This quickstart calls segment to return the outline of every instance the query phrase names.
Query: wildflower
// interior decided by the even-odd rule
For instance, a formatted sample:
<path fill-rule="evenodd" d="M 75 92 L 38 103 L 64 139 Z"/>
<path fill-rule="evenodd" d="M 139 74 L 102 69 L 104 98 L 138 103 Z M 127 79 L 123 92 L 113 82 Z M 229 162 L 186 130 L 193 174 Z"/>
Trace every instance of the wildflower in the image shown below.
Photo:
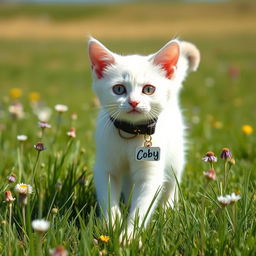
<path fill-rule="evenodd" d="M 230 204 L 230 200 L 229 196 L 220 196 L 218 197 L 217 198 L 217 199 L 221 205 L 225 206 L 229 204 Z"/>
<path fill-rule="evenodd" d="M 38 126 L 43 129 L 47 128 L 51 128 L 51 125 L 45 121 L 40 121 L 39 123 L 38 121 Z"/>
<path fill-rule="evenodd" d="M 62 187 L 62 183 L 61 182 L 57 182 L 55 185 L 55 187 L 57 191 L 61 191 Z"/>
<path fill-rule="evenodd" d="M 215 120 L 217 121 L 213 121 L 212 124 L 213 128 L 217 129 L 221 129 L 223 127 L 223 123 L 221 121 Z"/>
<path fill-rule="evenodd" d="M 240 67 L 236 66 L 230 66 L 228 70 L 228 73 L 229 77 L 233 80 L 235 80 L 239 77 L 240 73 Z"/>
<path fill-rule="evenodd" d="M 68 251 L 66 250 L 64 246 L 60 245 L 59 244 L 56 248 L 52 249 L 50 249 L 50 254 L 53 256 L 66 256 L 68 255 Z"/>
<path fill-rule="evenodd" d="M 40 94 L 36 92 L 33 92 L 29 93 L 29 100 L 32 102 L 38 102 L 40 99 Z"/>
<path fill-rule="evenodd" d="M 241 196 L 239 195 L 237 195 L 233 192 L 230 196 L 230 203 L 234 203 L 241 199 Z"/>
<path fill-rule="evenodd" d="M 216 180 L 216 173 L 214 169 L 211 169 L 205 172 L 203 172 L 203 175 L 209 180 Z"/>
<path fill-rule="evenodd" d="M 39 151 L 39 152 L 44 150 L 47 148 L 45 148 L 43 143 L 42 142 L 38 142 L 35 146 L 34 144 L 34 148 L 38 151 Z"/>
<path fill-rule="evenodd" d="M 12 196 L 12 192 L 10 191 L 5 191 L 5 201 L 4 202 L 12 204 L 10 203 L 12 203 L 17 199 Z"/>
<path fill-rule="evenodd" d="M 213 152 L 207 152 L 205 156 L 205 157 L 202 158 L 203 161 L 208 162 L 217 162 L 217 157 L 215 157 Z"/>
<path fill-rule="evenodd" d="M 110 238 L 110 237 L 105 235 L 101 235 L 99 238 L 102 242 L 107 243 L 109 242 Z"/>
<path fill-rule="evenodd" d="M 241 199 L 241 196 L 240 195 L 236 195 L 234 192 L 230 195 L 222 196 L 217 197 L 217 199 L 221 205 L 225 206 L 230 204 L 233 203 L 234 203 Z"/>
<path fill-rule="evenodd" d="M 43 233 L 48 231 L 50 224 L 49 222 L 43 219 L 35 219 L 37 220 L 33 220 L 32 223 L 32 227 L 34 230 L 35 231 L 39 233 Z"/>
<path fill-rule="evenodd" d="M 8 109 L 8 110 L 13 118 L 16 119 L 22 119 L 24 116 L 23 105 L 21 103 L 17 102 L 12 104 L 11 104 Z"/>
<path fill-rule="evenodd" d="M 33 192 L 32 186 L 27 184 L 21 183 L 19 185 L 18 183 L 15 187 L 15 190 L 17 193 L 25 195 L 30 194 Z"/>
<path fill-rule="evenodd" d="M 40 121 L 45 121 L 45 122 L 49 120 L 52 113 L 52 111 L 49 107 L 45 106 L 40 106 L 36 105 L 38 106 L 34 107 L 33 111 L 36 116 L 37 116 Z"/>
<path fill-rule="evenodd" d="M 27 140 L 29 138 L 25 135 L 17 135 L 17 140 L 23 142 Z"/>
<path fill-rule="evenodd" d="M 222 152 L 220 156 L 220 158 L 225 159 L 231 159 L 232 158 L 232 154 L 228 148 L 224 148 L 223 147 Z"/>
<path fill-rule="evenodd" d="M 23 206 L 27 204 L 27 195 L 32 193 L 33 191 L 32 186 L 27 184 L 22 183 L 15 185 L 15 190 L 19 195 L 19 203 L 23 205 Z"/>
<path fill-rule="evenodd" d="M 73 121 L 77 120 L 77 116 L 78 118 L 77 113 L 73 113 L 71 114 L 71 118 Z"/>
<path fill-rule="evenodd" d="M 12 175 L 11 173 L 8 177 L 7 175 L 7 180 L 11 183 L 17 182 L 16 181 L 16 175 L 12 173 Z"/>
<path fill-rule="evenodd" d="M 14 99 L 20 98 L 22 94 L 22 90 L 18 88 L 12 88 L 9 92 L 11 97 Z"/>
<path fill-rule="evenodd" d="M 236 162 L 234 158 L 230 158 L 229 157 L 228 162 L 230 165 L 235 165 Z"/>
<path fill-rule="evenodd" d="M 74 138 L 76 137 L 76 132 L 75 128 L 71 128 L 67 133 L 67 136 Z"/>
<path fill-rule="evenodd" d="M 55 207 L 53 209 L 52 207 L 51 213 L 55 215 L 58 213 L 59 209 Z"/>
<path fill-rule="evenodd" d="M 250 125 L 243 125 L 241 128 L 243 133 L 247 135 L 251 135 L 253 132 L 253 127 Z"/>
<path fill-rule="evenodd" d="M 68 109 L 68 107 L 66 105 L 58 104 L 56 105 L 55 106 L 55 110 L 60 113 L 66 112 Z"/>

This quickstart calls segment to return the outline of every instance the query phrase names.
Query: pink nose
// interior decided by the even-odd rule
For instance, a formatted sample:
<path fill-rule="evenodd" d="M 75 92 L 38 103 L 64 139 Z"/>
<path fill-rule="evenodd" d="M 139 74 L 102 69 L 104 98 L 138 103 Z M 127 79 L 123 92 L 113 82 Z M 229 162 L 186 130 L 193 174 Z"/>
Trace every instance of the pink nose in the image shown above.
<path fill-rule="evenodd" d="M 134 108 L 140 103 L 136 101 L 129 101 L 128 103 Z"/>

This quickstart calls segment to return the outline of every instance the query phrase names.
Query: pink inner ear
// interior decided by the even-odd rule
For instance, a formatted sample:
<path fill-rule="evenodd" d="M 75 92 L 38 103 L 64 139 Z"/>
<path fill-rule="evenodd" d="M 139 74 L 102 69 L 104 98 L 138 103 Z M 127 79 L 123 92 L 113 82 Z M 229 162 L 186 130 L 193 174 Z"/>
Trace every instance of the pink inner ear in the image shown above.
<path fill-rule="evenodd" d="M 104 70 L 107 66 L 115 63 L 114 57 L 108 52 L 108 50 L 103 47 L 99 44 L 96 42 L 94 41 L 90 43 L 89 48 L 89 55 L 91 60 L 92 66 L 96 74 L 99 79 L 103 78 L 103 72 Z"/>
<path fill-rule="evenodd" d="M 179 45 L 177 42 L 173 42 L 166 46 L 161 50 L 157 53 L 154 59 L 154 63 L 157 65 L 160 65 L 166 72 L 166 76 L 169 80 L 172 77 L 175 70 L 175 67 L 177 63 L 179 58 L 179 54 L 180 50 L 179 49 Z"/>

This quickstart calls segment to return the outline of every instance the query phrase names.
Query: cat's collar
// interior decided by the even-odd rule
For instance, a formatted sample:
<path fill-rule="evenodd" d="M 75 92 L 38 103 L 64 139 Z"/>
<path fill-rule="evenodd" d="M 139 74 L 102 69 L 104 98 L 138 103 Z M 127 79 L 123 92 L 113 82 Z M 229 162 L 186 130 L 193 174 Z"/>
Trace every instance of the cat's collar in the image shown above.
<path fill-rule="evenodd" d="M 113 123 L 116 128 L 125 132 L 136 135 L 151 135 L 155 133 L 155 129 L 157 121 L 157 118 L 151 119 L 149 120 L 145 123 L 135 124 L 128 122 L 115 119 L 114 118 L 110 116 L 110 119 Z"/>

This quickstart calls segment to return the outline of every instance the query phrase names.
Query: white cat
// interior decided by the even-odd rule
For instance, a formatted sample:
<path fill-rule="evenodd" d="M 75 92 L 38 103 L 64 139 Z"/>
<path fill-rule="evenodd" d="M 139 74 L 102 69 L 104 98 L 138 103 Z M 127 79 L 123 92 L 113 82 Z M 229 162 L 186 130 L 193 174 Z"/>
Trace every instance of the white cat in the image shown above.
<path fill-rule="evenodd" d="M 146 225 L 160 199 L 164 199 L 167 205 L 173 206 L 174 201 L 178 198 L 177 184 L 181 179 L 185 161 L 184 156 L 185 152 L 184 125 L 178 98 L 182 83 L 189 71 L 195 71 L 199 65 L 200 57 L 199 51 L 192 43 L 176 40 L 172 40 L 156 53 L 148 56 L 133 55 L 123 56 L 113 53 L 94 38 L 89 38 L 89 56 L 91 61 L 93 74 L 93 88 L 101 103 L 101 108 L 98 119 L 96 134 L 96 161 L 94 169 L 94 180 L 99 204 L 108 219 L 108 207 L 110 205 L 111 217 L 120 216 L 119 204 L 121 191 L 127 201 L 132 190 L 132 198 L 128 220 L 128 237 L 132 234 L 135 214 L 139 215 L 139 225 Z M 157 195 L 150 209 L 149 208 L 155 195 Z M 145 140 L 149 141 L 144 145 Z"/>

